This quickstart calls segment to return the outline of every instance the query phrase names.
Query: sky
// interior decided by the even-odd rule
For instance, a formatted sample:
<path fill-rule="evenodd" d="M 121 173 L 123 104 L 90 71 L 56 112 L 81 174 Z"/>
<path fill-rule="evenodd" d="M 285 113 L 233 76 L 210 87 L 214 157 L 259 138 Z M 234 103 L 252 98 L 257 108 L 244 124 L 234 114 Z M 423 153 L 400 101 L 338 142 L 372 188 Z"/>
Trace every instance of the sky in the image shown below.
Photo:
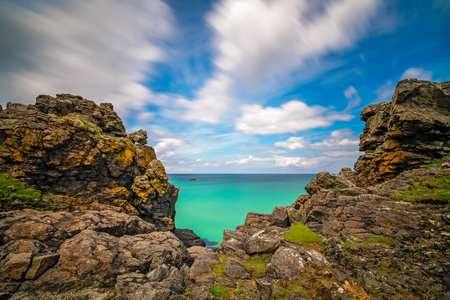
<path fill-rule="evenodd" d="M 352 167 L 358 156 L 359 135 L 365 127 L 359 115 L 364 106 L 390 100 L 398 80 L 415 78 L 440 82 L 450 80 L 450 0 L 415 1 L 393 0 L 169 0 L 81 0 L 73 1 L 39 0 L 0 0 L 0 103 L 4 108 L 7 102 L 34 103 L 36 96 L 43 94 L 72 93 L 94 101 L 113 103 L 129 133 L 142 128 L 149 133 L 148 145 L 152 146 L 169 173 L 316 173 L 320 171 L 337 172 L 343 167 Z"/>

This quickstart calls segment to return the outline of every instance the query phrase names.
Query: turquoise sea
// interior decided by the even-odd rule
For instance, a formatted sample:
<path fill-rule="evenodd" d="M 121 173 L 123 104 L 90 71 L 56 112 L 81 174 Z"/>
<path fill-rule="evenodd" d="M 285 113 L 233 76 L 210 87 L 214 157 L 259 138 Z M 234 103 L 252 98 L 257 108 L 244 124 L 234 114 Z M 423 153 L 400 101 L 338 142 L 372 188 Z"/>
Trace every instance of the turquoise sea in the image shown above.
<path fill-rule="evenodd" d="M 222 240 L 224 228 L 234 230 L 236 226 L 244 223 L 247 212 L 271 213 L 276 205 L 286 206 L 292 204 L 299 195 L 306 193 L 304 188 L 315 174 L 169 174 L 169 181 L 180 188 L 179 196 L 176 206 L 175 224 L 177 228 L 186 228 L 191 229 L 200 237 L 207 240 L 207 246 L 216 247 Z M 189 181 L 193 177 L 197 181 Z"/>

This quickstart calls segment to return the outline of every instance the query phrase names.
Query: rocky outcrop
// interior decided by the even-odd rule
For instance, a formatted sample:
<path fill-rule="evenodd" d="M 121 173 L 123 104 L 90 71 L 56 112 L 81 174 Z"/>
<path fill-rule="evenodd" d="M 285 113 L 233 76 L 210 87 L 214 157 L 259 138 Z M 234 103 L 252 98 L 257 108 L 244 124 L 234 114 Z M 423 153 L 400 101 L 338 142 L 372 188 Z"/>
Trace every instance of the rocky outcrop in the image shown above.
<path fill-rule="evenodd" d="M 179 190 L 169 182 L 163 164 L 156 158 L 153 148 L 145 146 L 147 135 L 145 131 L 141 131 L 127 135 L 121 120 L 114 111 L 112 104 L 104 103 L 97 105 L 92 101 L 66 94 L 60 94 L 55 97 L 41 96 L 37 97 L 35 105 L 28 105 L 8 103 L 7 109 L 0 112 L 0 172 L 9 174 L 44 194 L 58 196 L 49 196 L 50 201 L 56 202 L 65 210 L 107 209 L 119 211 L 140 216 L 162 230 L 174 230 L 175 204 Z"/>
<path fill-rule="evenodd" d="M 0 293 L 21 295 L 45 297 L 46 294 L 63 293 L 94 289 L 102 291 L 111 290 L 114 286 L 119 299 L 163 299 L 153 295 L 166 295 L 165 299 L 182 293 L 189 282 L 188 272 L 193 260 L 183 244 L 170 232 L 157 232 L 155 226 L 135 216 L 111 211 L 45 212 L 26 210 L 0 213 Z M 76 299 L 75 295 L 71 295 L 68 299 Z"/>
<path fill-rule="evenodd" d="M 366 153 L 358 159 L 355 165 L 356 181 L 359 186 L 373 185 L 393 178 L 405 170 L 409 170 L 442 158 L 450 152 L 450 82 L 436 83 L 420 80 L 411 79 L 400 81 L 397 85 L 391 102 L 387 102 L 366 106 L 361 113 L 361 119 L 367 123 L 360 139 L 360 150 Z"/>

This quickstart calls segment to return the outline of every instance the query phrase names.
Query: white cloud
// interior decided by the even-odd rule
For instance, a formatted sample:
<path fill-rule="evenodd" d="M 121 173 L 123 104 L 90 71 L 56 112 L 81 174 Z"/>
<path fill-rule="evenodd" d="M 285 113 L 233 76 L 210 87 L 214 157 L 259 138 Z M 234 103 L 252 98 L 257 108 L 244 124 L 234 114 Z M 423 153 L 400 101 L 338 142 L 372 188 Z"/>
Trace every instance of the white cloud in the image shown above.
<path fill-rule="evenodd" d="M 0 65 L 2 65 L 0 88 L 4 100 L 32 102 L 38 94 L 54 94 L 64 92 L 76 94 L 98 101 L 112 102 L 120 114 L 124 115 L 130 108 L 139 109 L 155 94 L 140 83 L 151 70 L 151 63 L 162 61 L 165 57 L 164 51 L 158 44 L 161 39 L 167 39 L 173 32 L 172 21 L 173 17 L 169 7 L 161 0 L 137 0 L 130 3 L 118 0 L 108 1 L 85 1 L 43 2 L 38 5 L 20 6 L 9 2 L 3 3 L 0 12 Z"/>
<path fill-rule="evenodd" d="M 349 110 L 358 106 L 361 102 L 361 98 L 357 90 L 352 86 L 351 86 L 344 91 L 344 94 L 348 101 L 348 104 L 345 110 Z"/>
<path fill-rule="evenodd" d="M 178 105 L 187 109 L 181 117 L 186 120 L 200 122 L 204 122 L 213 124 L 220 122 L 223 114 L 229 107 L 232 101 L 228 95 L 232 85 L 231 79 L 222 73 L 215 78 L 210 79 L 200 91 L 198 91 L 196 99 L 192 101 L 181 99 L 178 100 Z"/>
<path fill-rule="evenodd" d="M 359 144 L 359 139 L 354 138 L 352 130 L 346 129 L 340 129 L 332 132 L 329 138 L 324 139 L 319 142 L 314 142 L 312 143 L 302 137 L 291 137 L 284 142 L 278 142 L 274 144 L 277 147 L 281 147 L 286 148 L 292 151 L 302 149 L 314 149 L 318 150 L 335 149 L 356 149 Z"/>
<path fill-rule="evenodd" d="M 221 0 L 212 13 L 208 18 L 208 22 L 215 33 L 215 45 L 217 52 L 216 65 L 221 70 L 236 75 L 251 85 L 258 82 L 268 76 L 284 75 L 304 64 L 306 60 L 315 59 L 326 53 L 340 51 L 353 45 L 365 32 L 371 18 L 381 2 L 374 0 L 349 0 L 327 1 L 318 4 L 312 1 L 302 0 Z"/>
<path fill-rule="evenodd" d="M 173 150 L 176 150 L 185 144 L 185 141 L 181 139 L 175 138 L 159 138 L 157 143 L 154 147 L 156 153 L 158 158 L 161 159 L 167 158 L 175 155 L 176 153 L 177 152 Z"/>
<path fill-rule="evenodd" d="M 333 112 L 322 106 L 310 106 L 300 101 L 294 100 L 283 104 L 279 107 L 263 107 L 259 105 L 247 105 L 242 107 L 243 115 L 236 120 L 236 130 L 240 131 L 247 134 L 272 134 L 293 133 L 319 127 L 327 127 L 331 125 L 336 121 L 349 121 L 353 116 L 338 112 Z"/>
<path fill-rule="evenodd" d="M 400 78 L 401 80 L 405 79 L 414 78 L 422 80 L 426 80 L 431 81 L 432 79 L 432 71 L 427 71 L 422 68 L 409 68 L 402 74 Z"/>
<path fill-rule="evenodd" d="M 392 80 L 388 80 L 385 84 L 377 89 L 375 93 L 378 95 L 377 101 L 379 102 L 381 101 L 385 101 L 389 100 L 392 96 L 395 90 L 395 86 L 393 84 Z"/>
<path fill-rule="evenodd" d="M 283 142 L 278 142 L 274 144 L 277 147 L 282 147 L 286 148 L 290 150 L 294 150 L 303 149 L 311 146 L 310 142 L 301 137 L 290 137 L 287 141 Z"/>
<path fill-rule="evenodd" d="M 302 0 L 220 0 L 206 19 L 214 33 L 213 47 L 216 51 L 215 64 L 216 68 L 211 79 L 207 81 L 192 100 L 182 99 L 177 102 L 185 111 L 177 115 L 186 120 L 213 124 L 221 122 L 236 102 L 233 92 L 242 88 L 246 92 L 253 92 L 266 80 L 279 81 L 281 77 L 285 79 L 294 71 L 298 71 L 302 66 L 314 64 L 314 70 L 308 70 L 309 75 L 319 70 L 318 59 L 327 53 L 340 51 L 353 45 L 364 33 L 368 27 L 370 18 L 374 15 L 380 2 L 373 0 L 331 0 L 319 5 L 312 1 Z"/>

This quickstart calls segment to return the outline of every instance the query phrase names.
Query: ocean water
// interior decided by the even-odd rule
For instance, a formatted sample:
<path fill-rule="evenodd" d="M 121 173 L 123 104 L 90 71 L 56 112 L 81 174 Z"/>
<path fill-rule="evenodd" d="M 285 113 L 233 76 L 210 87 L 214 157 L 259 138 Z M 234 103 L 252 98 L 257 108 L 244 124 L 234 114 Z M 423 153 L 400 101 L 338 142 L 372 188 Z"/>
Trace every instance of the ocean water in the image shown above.
<path fill-rule="evenodd" d="M 191 229 L 200 237 L 207 240 L 207 246 L 216 247 L 222 241 L 224 228 L 234 230 L 236 226 L 244 223 L 247 212 L 270 213 L 276 205 L 286 206 L 292 204 L 299 195 L 306 193 L 304 188 L 315 174 L 169 174 L 169 181 L 180 188 L 179 196 L 176 206 L 175 224 L 177 228 L 186 228 Z M 189 181 L 194 177 L 197 181 Z"/>

